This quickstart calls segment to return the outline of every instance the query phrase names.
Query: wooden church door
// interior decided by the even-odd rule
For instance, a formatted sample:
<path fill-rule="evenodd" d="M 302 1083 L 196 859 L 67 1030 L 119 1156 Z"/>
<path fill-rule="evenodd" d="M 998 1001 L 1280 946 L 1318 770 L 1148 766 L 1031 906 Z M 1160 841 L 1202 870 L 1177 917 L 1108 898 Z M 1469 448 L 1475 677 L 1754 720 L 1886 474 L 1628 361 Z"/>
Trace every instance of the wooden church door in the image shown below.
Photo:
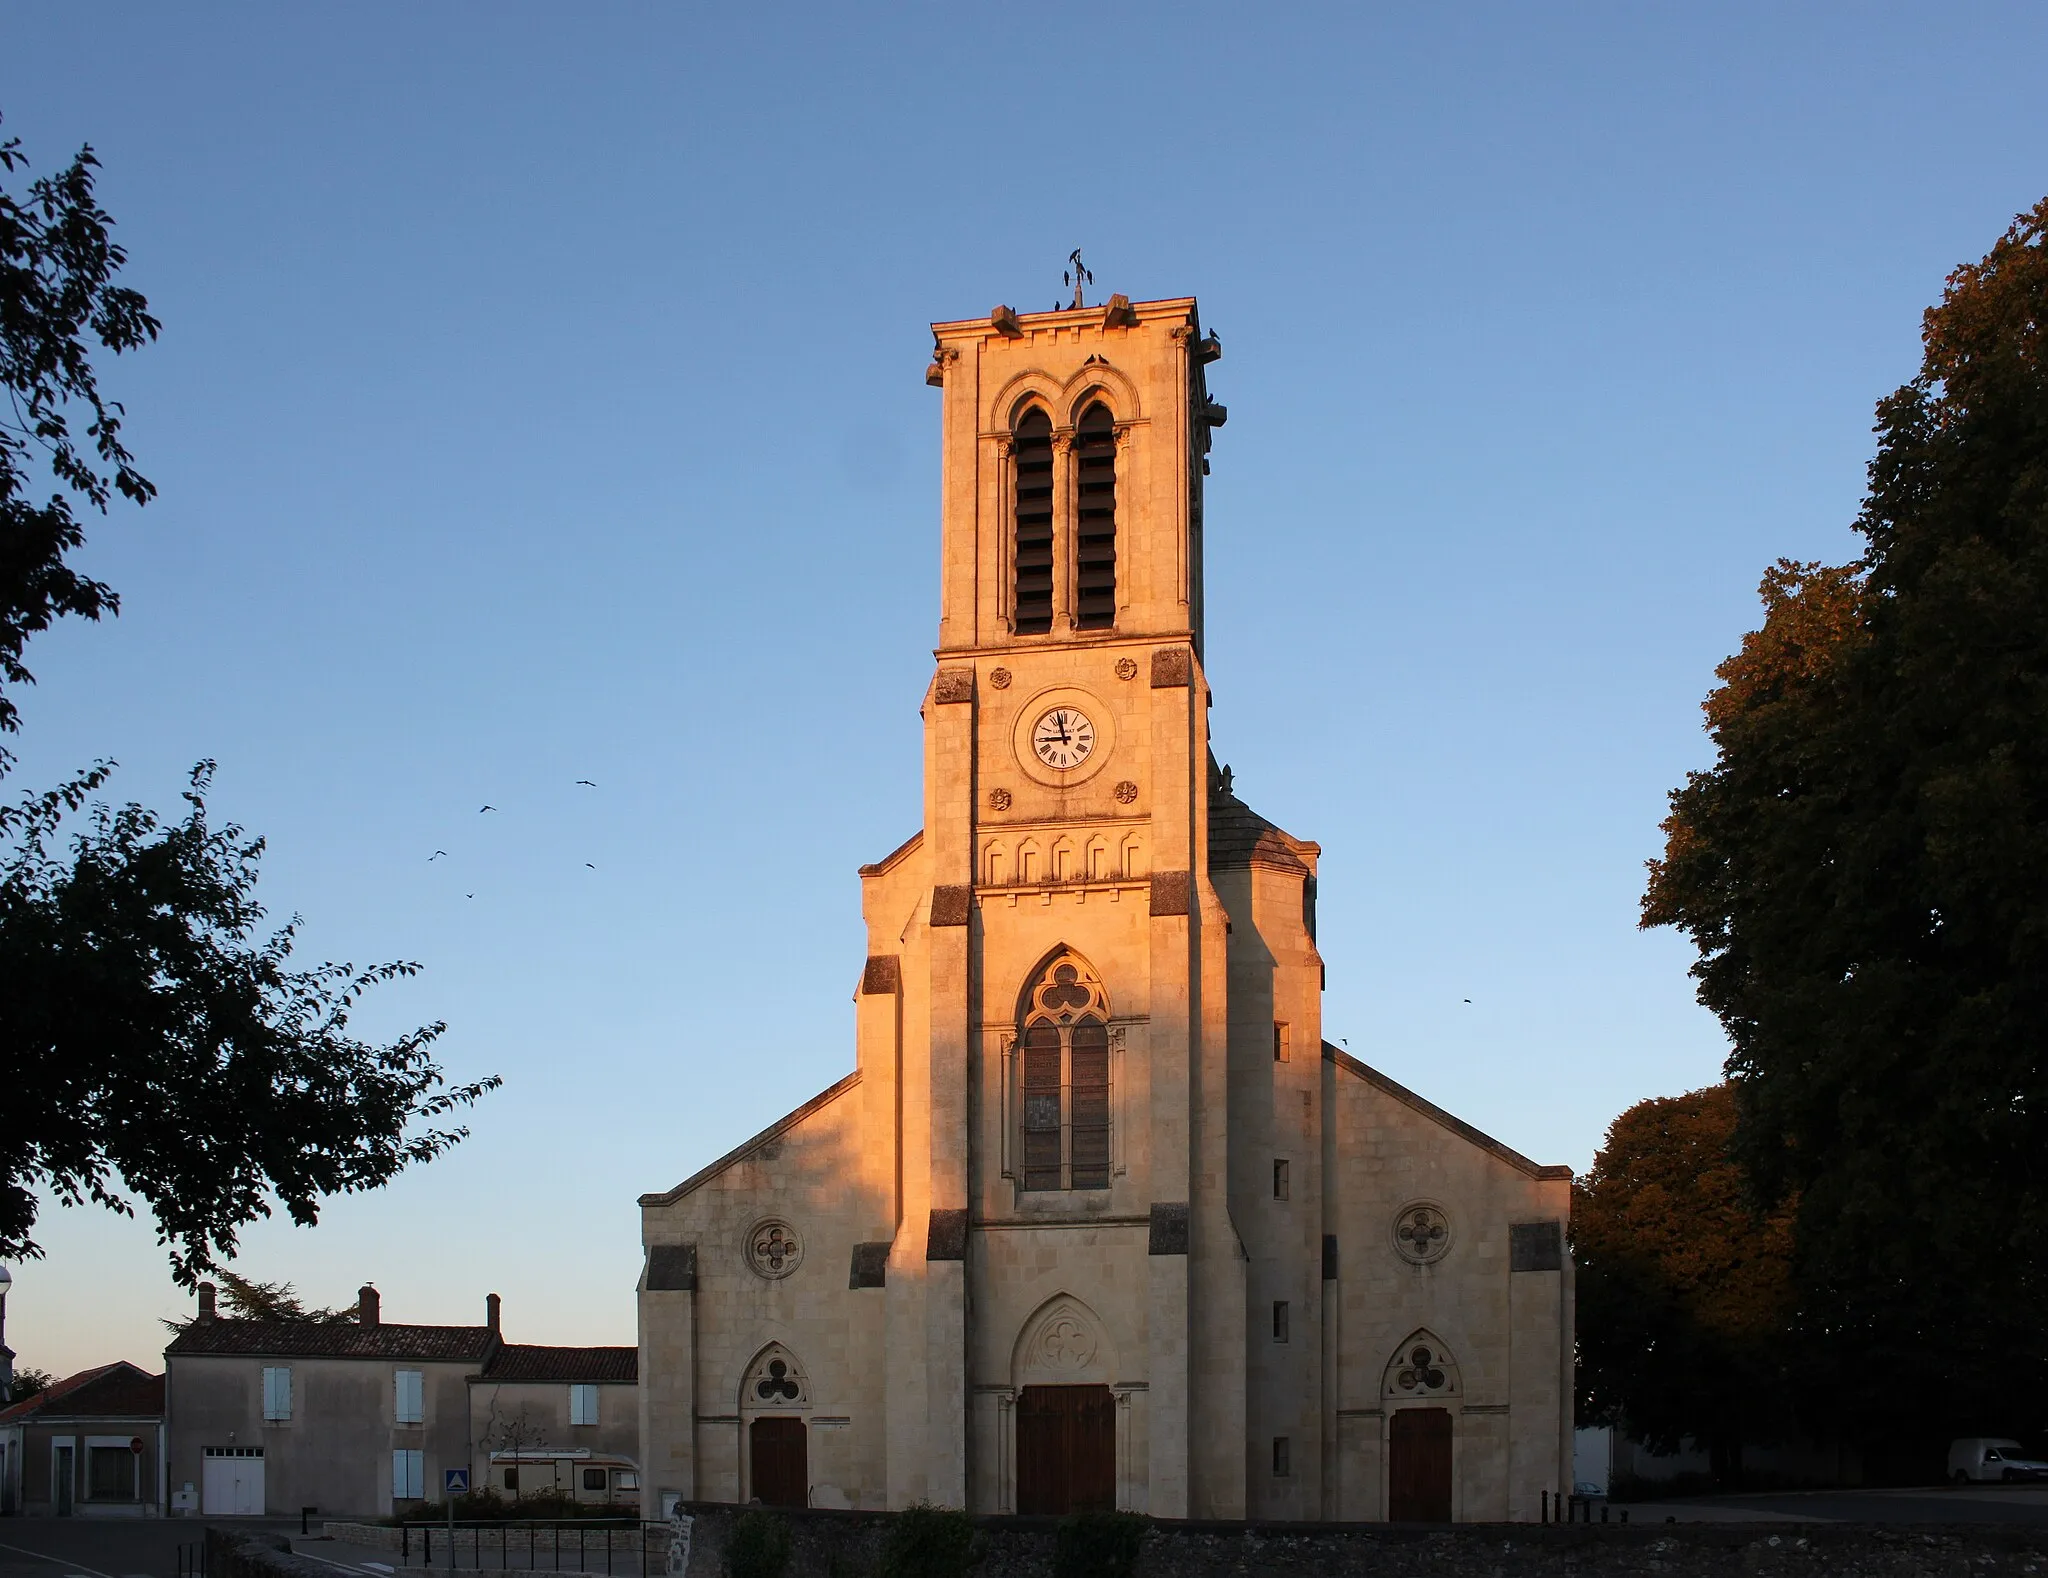
<path fill-rule="evenodd" d="M 804 1421 L 798 1417 L 774 1416 L 755 1418 L 750 1425 L 750 1489 L 752 1498 L 765 1505 L 802 1508 L 808 1504 L 807 1436 Z"/>
<path fill-rule="evenodd" d="M 1106 1385 L 1024 1386 L 1016 1410 L 1017 1454 L 1017 1511 L 1024 1514 L 1064 1514 L 1070 1512 L 1115 1510 L 1115 1400 Z"/>
<path fill-rule="evenodd" d="M 1448 1410 L 1440 1408 L 1397 1409 L 1390 1419 L 1389 1520 L 1397 1522 L 1450 1522 L 1452 1518 L 1452 1419 Z"/>

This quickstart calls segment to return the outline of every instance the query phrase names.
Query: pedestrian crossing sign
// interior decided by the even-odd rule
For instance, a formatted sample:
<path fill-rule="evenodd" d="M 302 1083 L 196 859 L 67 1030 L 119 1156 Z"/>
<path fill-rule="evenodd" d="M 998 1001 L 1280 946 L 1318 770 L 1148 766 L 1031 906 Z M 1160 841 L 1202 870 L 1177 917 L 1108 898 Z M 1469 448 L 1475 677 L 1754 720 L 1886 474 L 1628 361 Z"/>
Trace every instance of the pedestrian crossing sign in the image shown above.
<path fill-rule="evenodd" d="M 468 1494 L 470 1486 L 469 1481 L 469 1468 L 463 1467 L 444 1469 L 445 1494 L 451 1496 Z"/>

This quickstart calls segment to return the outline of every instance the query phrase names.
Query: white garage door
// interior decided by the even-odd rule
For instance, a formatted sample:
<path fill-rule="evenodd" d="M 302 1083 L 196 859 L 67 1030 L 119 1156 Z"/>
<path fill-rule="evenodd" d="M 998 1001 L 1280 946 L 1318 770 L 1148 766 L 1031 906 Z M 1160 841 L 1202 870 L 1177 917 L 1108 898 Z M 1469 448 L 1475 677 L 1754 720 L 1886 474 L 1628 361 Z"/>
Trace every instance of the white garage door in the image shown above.
<path fill-rule="evenodd" d="M 202 1510 L 206 1515 L 257 1516 L 265 1511 L 264 1462 L 261 1448 L 205 1448 Z"/>

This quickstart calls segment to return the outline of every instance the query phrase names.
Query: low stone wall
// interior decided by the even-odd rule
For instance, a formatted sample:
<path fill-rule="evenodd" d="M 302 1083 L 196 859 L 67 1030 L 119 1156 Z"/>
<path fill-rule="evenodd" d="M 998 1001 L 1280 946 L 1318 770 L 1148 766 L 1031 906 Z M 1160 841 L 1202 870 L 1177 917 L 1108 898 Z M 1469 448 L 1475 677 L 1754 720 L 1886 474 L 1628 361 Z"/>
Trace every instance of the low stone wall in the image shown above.
<path fill-rule="evenodd" d="M 1937 1530 L 1843 1525 L 1698 1524 L 1694 1525 L 1466 1525 L 1453 1528 L 1389 1525 L 1158 1523 L 1146 1537 L 1133 1578 L 1255 1578 L 1267 1574 L 1300 1574 L 1304 1578 L 1752 1578 L 2044 1578 L 2048 1573 L 2048 1527 L 1981 1525 Z M 881 1513 L 790 1511 L 791 1558 L 785 1578 L 875 1578 L 888 1517 Z M 1057 1520 L 977 1517 L 980 1555 L 971 1578 L 1050 1578 Z M 695 1518 L 688 1578 L 725 1578 L 723 1551 L 742 1508 L 700 1503 L 686 1508 Z"/>

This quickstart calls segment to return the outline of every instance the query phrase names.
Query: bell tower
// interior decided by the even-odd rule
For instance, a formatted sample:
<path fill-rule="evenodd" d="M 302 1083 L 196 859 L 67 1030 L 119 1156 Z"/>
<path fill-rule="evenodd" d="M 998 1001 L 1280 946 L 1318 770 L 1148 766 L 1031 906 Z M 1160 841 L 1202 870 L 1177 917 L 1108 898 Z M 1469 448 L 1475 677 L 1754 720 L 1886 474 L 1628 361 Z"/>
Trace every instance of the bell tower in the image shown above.
<path fill-rule="evenodd" d="M 1119 1346 L 1125 1378 L 1145 1378 L 1115 1405 L 1141 1422 L 1147 1450 L 1127 1457 L 1121 1501 L 1168 1515 L 1242 1515 L 1244 1275 L 1228 1203 L 1225 915 L 1208 876 L 1208 688 L 1202 670 L 1202 494 L 1211 434 L 1227 413 L 1208 397 L 1206 370 L 1221 354 L 1190 297 L 1133 303 L 1119 294 L 1104 306 L 936 324 L 928 379 L 942 399 L 942 584 L 937 668 L 925 703 L 925 821 L 918 854 L 929 892 L 915 946 L 902 946 L 904 1023 L 904 1222 L 959 1223 L 959 1265 L 926 1254 L 913 1272 L 926 1348 L 902 1383 L 925 1391 L 923 1465 L 900 1464 L 893 1477 L 951 1504 L 1030 1511 L 1034 1468 L 1006 1457 L 1022 1436 L 1010 1409 L 1050 1407 L 977 1342 L 975 1327 L 1029 1324 L 1042 1291 L 1020 1261 L 1025 1230 L 1080 1262 L 1112 1222 L 1126 1257 L 1113 1277 L 1074 1280 L 1059 1292 Z M 1190 1373 L 1240 1377 L 1203 1387 L 1196 1418 Z"/>

